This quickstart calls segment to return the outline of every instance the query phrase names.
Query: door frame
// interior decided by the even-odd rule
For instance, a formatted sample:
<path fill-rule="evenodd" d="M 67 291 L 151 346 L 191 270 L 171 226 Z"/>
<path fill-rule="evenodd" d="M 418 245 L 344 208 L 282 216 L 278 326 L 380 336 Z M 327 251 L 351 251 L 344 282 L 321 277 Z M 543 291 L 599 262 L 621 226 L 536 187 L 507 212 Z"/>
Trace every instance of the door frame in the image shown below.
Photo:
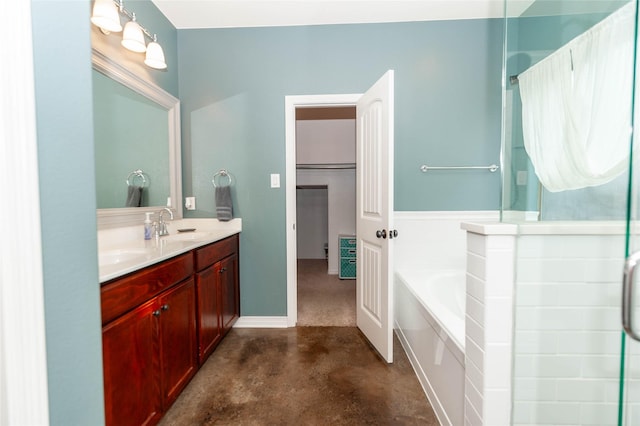
<path fill-rule="evenodd" d="M 296 185 L 297 181 L 296 166 L 296 120 L 295 116 L 296 108 L 309 107 L 354 106 L 363 94 L 328 94 L 326 95 L 299 95 L 285 96 L 285 168 L 286 178 L 285 187 L 286 209 L 286 248 L 287 270 L 287 327 L 295 327 L 297 322 L 297 254 L 296 209 Z"/>

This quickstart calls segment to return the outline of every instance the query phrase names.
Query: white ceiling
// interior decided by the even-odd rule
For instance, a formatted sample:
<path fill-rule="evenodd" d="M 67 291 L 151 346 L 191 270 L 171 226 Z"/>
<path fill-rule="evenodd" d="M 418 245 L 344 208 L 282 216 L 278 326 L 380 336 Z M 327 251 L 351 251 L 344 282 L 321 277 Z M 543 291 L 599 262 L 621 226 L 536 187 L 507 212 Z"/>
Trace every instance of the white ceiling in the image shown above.
<path fill-rule="evenodd" d="M 436 20 L 498 18 L 503 16 L 504 0 L 151 0 L 177 29 L 214 28 L 281 26 L 364 23 L 427 21 Z M 516 10 L 510 10 L 510 14 L 519 15 L 532 4 L 535 0 L 510 0 L 510 8 L 514 6 Z"/>

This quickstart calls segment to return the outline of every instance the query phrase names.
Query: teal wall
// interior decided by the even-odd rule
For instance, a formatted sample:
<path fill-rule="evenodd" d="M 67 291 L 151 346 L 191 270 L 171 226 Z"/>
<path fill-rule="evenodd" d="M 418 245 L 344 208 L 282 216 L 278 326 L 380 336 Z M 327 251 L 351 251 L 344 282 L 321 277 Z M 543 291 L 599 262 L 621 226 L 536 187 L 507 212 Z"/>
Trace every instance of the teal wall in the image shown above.
<path fill-rule="evenodd" d="M 183 150 L 183 194 L 197 196 L 198 211 L 186 213 L 194 217 L 215 217 L 211 177 L 218 169 L 227 168 L 235 179 L 235 214 L 243 219 L 241 246 L 241 307 L 243 315 L 286 315 L 285 188 L 269 189 L 269 174 L 278 173 L 285 179 L 285 144 L 284 99 L 286 95 L 363 93 L 388 69 L 395 69 L 395 210 L 494 210 L 499 208 L 500 178 L 499 173 L 458 172 L 420 173 L 419 165 L 486 165 L 499 162 L 501 101 L 502 19 L 410 23 L 202 30 L 182 30 L 178 31 L 179 89 L 182 106 Z"/>
<path fill-rule="evenodd" d="M 97 425 L 104 423 L 101 336 L 100 299 L 98 280 L 93 149 L 89 23 L 89 1 L 33 1 L 32 7 L 37 132 L 40 184 L 44 286 L 44 298 L 50 419 L 50 425 Z"/>

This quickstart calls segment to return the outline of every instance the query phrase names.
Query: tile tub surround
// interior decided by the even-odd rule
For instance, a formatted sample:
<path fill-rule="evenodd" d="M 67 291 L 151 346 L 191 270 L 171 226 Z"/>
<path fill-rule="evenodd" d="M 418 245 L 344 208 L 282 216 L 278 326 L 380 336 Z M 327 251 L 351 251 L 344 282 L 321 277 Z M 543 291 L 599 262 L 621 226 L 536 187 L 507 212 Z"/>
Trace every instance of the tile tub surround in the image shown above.
<path fill-rule="evenodd" d="M 139 226 L 103 229 L 98 231 L 99 281 L 102 283 L 189 251 L 195 248 L 218 241 L 242 231 L 242 221 L 239 217 L 227 222 L 221 222 L 216 219 L 182 219 L 168 222 L 170 235 L 148 240 L 144 240 L 142 219 Z M 122 262 L 115 258 L 120 253 L 134 253 L 129 257 L 123 257 Z M 194 233 L 178 233 L 177 229 L 187 229 L 195 228 Z M 108 257 L 112 257 L 111 261 L 107 261 Z"/>
<path fill-rule="evenodd" d="M 441 211 L 403 212 L 395 211 L 394 216 L 394 228 L 398 230 L 398 238 L 394 240 L 394 266 L 396 275 L 395 300 L 396 309 L 395 328 L 423 388 L 442 424 L 461 424 L 463 420 L 464 396 L 464 351 L 462 345 L 456 345 L 441 327 L 438 319 L 433 318 L 420 300 L 415 295 L 401 280 L 402 271 L 429 270 L 435 271 L 450 270 L 466 271 L 466 233 L 461 227 L 461 222 L 499 220 L 499 211 Z"/>
<path fill-rule="evenodd" d="M 512 224 L 502 223 L 469 223 L 462 225 L 468 232 L 467 323 L 467 375 L 465 391 L 465 416 L 468 424 L 616 424 L 620 336 L 620 296 L 624 246 L 624 223 L 612 222 L 545 222 Z M 508 410 L 513 407 L 510 417 L 490 417 Z M 507 332 L 507 325 L 513 329 Z"/>

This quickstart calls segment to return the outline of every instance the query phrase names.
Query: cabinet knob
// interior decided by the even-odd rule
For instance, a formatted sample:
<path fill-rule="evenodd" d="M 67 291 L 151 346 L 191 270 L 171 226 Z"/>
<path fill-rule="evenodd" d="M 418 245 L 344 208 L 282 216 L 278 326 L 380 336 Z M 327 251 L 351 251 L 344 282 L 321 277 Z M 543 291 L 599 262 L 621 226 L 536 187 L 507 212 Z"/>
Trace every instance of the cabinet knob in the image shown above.
<path fill-rule="evenodd" d="M 227 269 L 228 268 L 224 267 L 220 269 L 219 272 L 219 273 L 223 273 L 227 271 Z"/>
<path fill-rule="evenodd" d="M 169 305 L 167 304 L 165 304 L 161 306 L 161 310 L 164 311 L 165 311 L 169 309 Z"/>
<path fill-rule="evenodd" d="M 157 317 L 160 316 L 161 312 L 160 310 L 156 310 L 152 312 L 153 315 Z"/>

